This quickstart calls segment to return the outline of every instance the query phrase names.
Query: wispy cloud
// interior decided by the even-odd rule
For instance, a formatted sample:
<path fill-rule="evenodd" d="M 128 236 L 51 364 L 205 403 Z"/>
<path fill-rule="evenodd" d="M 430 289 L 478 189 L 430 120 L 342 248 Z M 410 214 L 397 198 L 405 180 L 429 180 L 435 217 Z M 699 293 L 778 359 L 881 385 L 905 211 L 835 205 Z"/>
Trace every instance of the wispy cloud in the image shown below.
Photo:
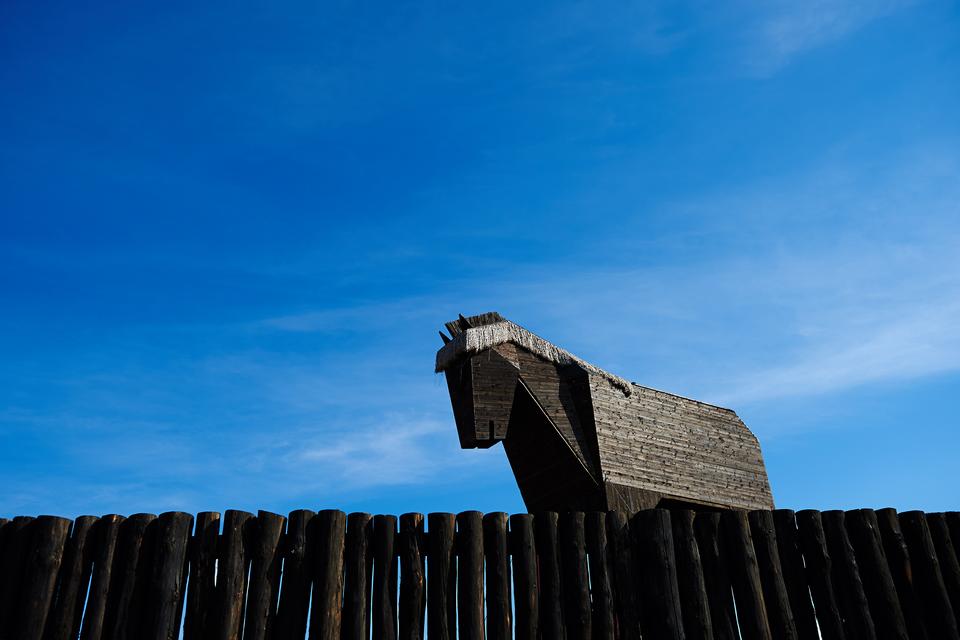
<path fill-rule="evenodd" d="M 760 74 L 772 73 L 803 53 L 838 40 L 858 30 L 874 20 L 887 16 L 914 3 L 913 0 L 812 0 L 805 2 L 782 1 L 758 3 L 758 9 L 763 17 L 756 28 L 755 34 L 759 47 L 751 57 L 750 66 Z"/>

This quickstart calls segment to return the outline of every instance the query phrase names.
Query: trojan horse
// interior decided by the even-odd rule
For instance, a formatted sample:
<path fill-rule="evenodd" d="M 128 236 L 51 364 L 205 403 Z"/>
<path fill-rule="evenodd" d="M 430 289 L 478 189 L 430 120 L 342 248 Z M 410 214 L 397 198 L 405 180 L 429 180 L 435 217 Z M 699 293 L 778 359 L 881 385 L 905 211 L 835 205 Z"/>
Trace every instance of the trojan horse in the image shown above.
<path fill-rule="evenodd" d="M 493 312 L 445 323 L 449 336 L 440 331 L 445 345 L 437 352 L 436 371 L 445 373 L 461 448 L 487 448 L 501 440 L 528 510 L 620 510 L 631 512 L 656 507 L 772 509 L 773 500 L 758 440 L 734 411 L 632 383 L 587 363 Z"/>

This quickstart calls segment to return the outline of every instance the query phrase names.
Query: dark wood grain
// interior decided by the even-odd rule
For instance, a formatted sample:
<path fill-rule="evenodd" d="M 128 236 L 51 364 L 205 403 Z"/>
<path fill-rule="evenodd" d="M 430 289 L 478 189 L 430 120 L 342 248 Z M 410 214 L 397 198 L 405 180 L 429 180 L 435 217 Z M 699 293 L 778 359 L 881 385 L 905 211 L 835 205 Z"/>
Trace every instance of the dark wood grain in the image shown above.
<path fill-rule="evenodd" d="M 146 623 L 141 636 L 146 640 L 173 640 L 180 637 L 180 627 L 186 579 L 187 555 L 187 548 L 194 516 L 181 512 L 168 512 L 160 515 L 158 521 L 157 543 L 154 562 L 150 572 L 147 604 L 144 615 Z"/>
<path fill-rule="evenodd" d="M 483 539 L 486 573 L 486 607 L 487 637 L 491 640 L 508 640 L 513 637 L 512 628 L 511 579 L 508 540 L 508 514 L 500 512 L 487 513 L 483 518 Z"/>
<path fill-rule="evenodd" d="M 25 560 L 31 541 L 33 517 L 19 516 L 14 518 L 3 527 L 4 543 L 2 558 L 0 558 L 0 638 L 13 638 L 17 632 L 21 613 L 18 596 L 23 582 L 26 564 Z"/>
<path fill-rule="evenodd" d="M 343 570 L 346 524 L 346 514 L 338 510 L 323 510 L 316 515 L 315 539 L 311 545 L 314 567 L 314 581 L 310 620 L 309 640 L 339 640 L 341 633 L 342 594 L 344 582 L 344 574 Z"/>
<path fill-rule="evenodd" d="M 826 539 L 832 562 L 832 578 L 847 637 L 866 640 L 875 640 L 876 633 L 852 544 L 846 531 L 844 511 L 836 510 L 823 511 L 821 515 Z"/>
<path fill-rule="evenodd" d="M 824 640 L 843 640 L 845 636 L 842 618 L 834 591 L 832 579 L 832 561 L 828 550 L 820 512 L 813 510 L 803 510 L 796 513 L 800 547 L 806 564 L 806 574 L 821 633 Z"/>
<path fill-rule="evenodd" d="M 456 520 L 457 528 L 455 542 L 458 562 L 457 593 L 458 635 L 463 640 L 484 640 L 484 596 L 483 583 L 484 579 L 482 515 L 479 511 L 466 511 L 458 514 Z"/>
<path fill-rule="evenodd" d="M 744 640 L 770 640 L 771 634 L 756 554 L 753 543 L 747 513 L 742 511 L 725 511 L 720 518 L 724 530 L 725 550 L 729 557 L 728 563 L 733 587 L 738 619 Z"/>
<path fill-rule="evenodd" d="M 913 582 L 919 596 L 920 608 L 923 613 L 927 630 L 931 638 L 947 640 L 958 640 L 958 627 L 943 578 L 930 531 L 923 513 L 918 511 L 910 511 L 899 514 L 899 523 L 910 554 Z"/>
<path fill-rule="evenodd" d="M 74 520 L 69 540 L 67 541 L 58 579 L 56 598 L 46 626 L 45 637 L 49 640 L 67 640 L 78 636 L 92 568 L 92 560 L 88 545 L 92 525 L 99 519 L 95 516 L 83 515 Z"/>
<path fill-rule="evenodd" d="M 250 538 L 255 521 L 252 513 L 235 510 L 227 510 L 224 515 L 217 580 L 217 594 L 218 610 L 217 620 L 214 626 L 214 639 L 219 640 L 239 640 L 242 636 L 247 586 L 247 579 L 250 562 Z"/>
<path fill-rule="evenodd" d="M 855 552 L 878 638 L 882 640 L 909 640 L 909 635 L 894 581 L 884 551 L 876 515 L 873 510 L 867 509 L 848 511 L 845 519 L 847 531 Z"/>
<path fill-rule="evenodd" d="M 606 512 L 593 511 L 585 514 L 585 535 L 587 552 L 589 557 L 590 580 L 592 600 L 592 625 L 593 637 L 598 640 L 614 640 L 616 631 L 611 570 L 606 527 Z"/>
<path fill-rule="evenodd" d="M 540 512 L 535 514 L 534 523 L 535 543 L 539 561 L 540 597 L 539 610 L 541 635 L 545 638 L 565 639 L 565 632 L 562 606 L 560 556 L 558 533 L 558 515 L 554 512 Z"/>
<path fill-rule="evenodd" d="M 184 640 L 202 640 L 212 634 L 211 615 L 215 605 L 215 576 L 220 520 L 220 512 L 199 512 L 196 518 L 194 532 L 188 549 L 189 565 L 189 577 L 184 624 Z"/>
<path fill-rule="evenodd" d="M 539 619 L 539 606 L 536 550 L 534 536 L 533 516 L 529 514 L 514 514 L 509 518 L 509 548 L 512 559 L 512 568 L 515 621 L 515 635 L 518 640 L 534 640 L 538 637 Z"/>
<path fill-rule="evenodd" d="M 767 510 L 750 511 L 748 517 L 753 544 L 757 559 L 771 634 L 774 640 L 797 640 L 799 636 L 796 627 L 785 582 L 777 544 L 776 535 L 772 512 Z"/>
<path fill-rule="evenodd" d="M 108 592 L 110 588 L 114 556 L 120 525 L 124 519 L 121 515 L 111 514 L 100 517 L 94 528 L 95 548 L 91 581 L 80 634 L 81 640 L 98 640 L 104 636 L 108 599 Z"/>
<path fill-rule="evenodd" d="M 152 563 L 152 554 L 157 531 L 157 515 L 140 512 L 131 516 L 122 522 L 119 529 L 107 602 L 104 637 L 110 640 L 136 640 L 140 638 L 144 606 L 148 598 L 146 574 Z M 91 543 L 91 555 L 95 555 L 95 545 Z M 95 540 L 97 531 L 93 530 L 90 535 Z"/>
<path fill-rule="evenodd" d="M 71 524 L 70 520 L 53 516 L 39 516 L 32 524 L 34 530 L 25 561 L 24 579 L 20 591 L 20 616 L 18 637 L 24 640 L 39 640 L 43 638 L 54 594 L 57 576 L 63 559 L 63 555 Z"/>
<path fill-rule="evenodd" d="M 397 526 L 397 517 L 390 515 L 376 515 L 374 520 L 373 555 L 374 560 L 373 569 L 372 621 L 373 638 L 383 640 L 394 640 L 397 636 L 397 560 L 395 550 L 395 542 Z"/>
<path fill-rule="evenodd" d="M 713 633 L 716 640 L 739 640 L 739 633 L 737 629 L 736 616 L 732 593 L 732 588 L 723 541 L 723 531 L 720 520 L 720 512 L 701 512 L 696 515 L 694 522 L 694 529 L 704 573 L 704 579 L 708 595 Z"/>
<path fill-rule="evenodd" d="M 913 583 L 913 571 L 910 559 L 910 554 L 901 530 L 897 513 L 893 508 L 876 510 L 877 522 L 888 566 L 892 576 L 911 640 L 928 640 L 929 636 L 917 593 Z"/>
<path fill-rule="evenodd" d="M 347 524 L 344 559 L 344 598 L 342 622 L 342 639 L 347 640 L 366 640 L 370 633 L 370 592 L 373 562 L 370 550 L 373 533 L 373 519 L 369 513 L 350 513 L 347 519 Z"/>
<path fill-rule="evenodd" d="M 457 573 L 454 547 L 455 531 L 455 515 L 451 513 L 430 513 L 428 517 L 428 563 L 427 600 L 428 637 L 432 639 L 451 640 L 456 639 L 456 593 Z"/>
<path fill-rule="evenodd" d="M 635 566 L 639 574 L 639 585 L 643 605 L 641 622 L 644 636 L 667 640 L 680 640 L 685 638 L 677 577 L 670 513 L 662 508 L 639 511 L 631 521 L 631 529 L 634 539 L 636 553 Z"/>
<path fill-rule="evenodd" d="M 926 514 L 927 522 L 951 605 L 955 616 L 960 615 L 960 565 L 945 515 L 941 513 Z"/>
<path fill-rule="evenodd" d="M 786 509 L 773 510 L 773 517 L 778 550 L 781 566 L 798 635 L 801 640 L 819 640 L 820 637 L 809 589 L 802 554 L 800 550 L 794 511 Z"/>
<path fill-rule="evenodd" d="M 398 542 L 400 561 L 399 628 L 399 637 L 403 640 L 421 640 L 424 636 L 426 593 L 424 516 L 420 513 L 407 513 L 400 516 Z"/>
<path fill-rule="evenodd" d="M 243 640 L 263 640 L 270 637 L 276 614 L 276 605 L 279 587 L 282 558 L 280 547 L 280 540 L 285 527 L 286 517 L 274 513 L 259 511 L 252 525 L 251 556 L 245 619 L 243 627 Z"/>
<path fill-rule="evenodd" d="M 677 579 L 681 602 L 684 630 L 687 637 L 708 640 L 713 640 L 713 629 L 702 564 L 694 530 L 695 513 L 690 510 L 678 510 L 672 512 L 672 529 L 677 569 Z"/>
<path fill-rule="evenodd" d="M 561 579 L 566 631 L 568 640 L 589 640 L 592 636 L 592 619 L 589 578 L 586 550 L 584 516 L 584 512 L 564 512 L 559 515 L 559 535 L 561 566 Z"/>
<path fill-rule="evenodd" d="M 282 539 L 281 546 L 283 557 L 283 565 L 280 595 L 276 622 L 273 635 L 278 640 L 303 640 L 307 631 L 312 576 L 307 539 L 307 533 L 316 514 L 310 510 L 296 510 L 289 513 L 286 532 Z"/>

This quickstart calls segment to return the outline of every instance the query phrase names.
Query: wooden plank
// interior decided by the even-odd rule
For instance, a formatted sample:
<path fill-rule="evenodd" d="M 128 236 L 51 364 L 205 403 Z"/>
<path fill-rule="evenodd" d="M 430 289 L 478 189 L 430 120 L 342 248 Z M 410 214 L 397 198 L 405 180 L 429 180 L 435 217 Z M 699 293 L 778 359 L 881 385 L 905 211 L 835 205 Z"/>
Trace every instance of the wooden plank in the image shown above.
<path fill-rule="evenodd" d="M 82 616 L 87 594 L 92 565 L 92 558 L 89 551 L 89 544 L 91 527 L 99 519 L 95 516 L 85 515 L 79 517 L 74 521 L 70 537 L 66 545 L 58 579 L 56 599 L 48 621 L 45 636 L 50 640 L 62 640 L 75 639 L 79 634 Z"/>
<path fill-rule="evenodd" d="M 694 520 L 694 530 L 703 568 L 714 638 L 718 640 L 739 640 L 739 635 L 732 593 L 732 586 L 727 565 L 727 556 L 723 551 L 724 547 L 719 512 L 702 512 L 697 514 Z"/>
<path fill-rule="evenodd" d="M 0 637 L 14 637 L 19 625 L 20 608 L 18 604 L 18 596 L 23 580 L 26 554 L 29 547 L 34 517 L 18 516 L 4 526 L 5 537 L 2 561 L 0 559 Z"/>
<path fill-rule="evenodd" d="M 798 640 L 799 636 L 794 620 L 777 545 L 776 535 L 772 512 L 768 510 L 755 510 L 747 514 L 759 569 L 765 604 L 772 637 L 776 640 Z"/>
<path fill-rule="evenodd" d="M 824 640 L 843 640 L 845 636 L 842 620 L 832 582 L 832 561 L 828 550 L 820 512 L 813 510 L 803 510 L 796 513 L 796 520 L 798 529 L 799 543 L 806 565 L 806 574 L 821 634 Z"/>
<path fill-rule="evenodd" d="M 346 640 L 366 640 L 370 635 L 370 588 L 372 581 L 372 559 L 370 548 L 373 532 L 373 524 L 372 515 L 365 513 L 350 513 L 347 519 L 347 524 L 344 559 L 344 599 L 342 623 L 342 637 Z"/>
<path fill-rule="evenodd" d="M 876 515 L 872 509 L 860 509 L 847 512 L 845 520 L 847 531 L 855 552 L 878 638 L 882 640 L 909 640 L 909 635 L 894 581 L 883 548 Z"/>
<path fill-rule="evenodd" d="M 960 559 L 960 512 L 954 511 L 945 512 L 945 516 L 954 546 L 955 552 Z"/>
<path fill-rule="evenodd" d="M 592 596 L 592 623 L 593 637 L 599 640 L 615 640 L 615 621 L 611 571 L 608 550 L 605 512 L 594 511 L 585 514 L 585 532 L 587 552 L 589 556 L 590 580 Z"/>
<path fill-rule="evenodd" d="M 250 562 L 250 534 L 255 522 L 253 514 L 248 512 L 236 510 L 227 510 L 224 514 L 217 579 L 217 619 L 214 625 L 215 639 L 220 640 L 239 640 L 242 636 L 247 588 L 247 578 Z"/>
<path fill-rule="evenodd" d="M 508 513 L 494 512 L 485 515 L 482 522 L 486 575 L 486 605 L 487 637 L 491 640 L 508 640 L 512 638 L 512 614 L 510 561 L 508 543 Z"/>
<path fill-rule="evenodd" d="M 911 640 L 927 640 L 929 636 L 917 593 L 914 587 L 910 555 L 901 530 L 897 513 L 893 508 L 876 510 L 878 526 L 888 566 L 895 584 L 900 604 Z"/>
<path fill-rule="evenodd" d="M 373 569 L 372 623 L 374 639 L 395 640 L 397 636 L 397 561 L 395 551 L 395 542 L 397 523 L 396 517 L 391 515 L 376 515 L 374 520 L 373 555 L 374 560 Z"/>
<path fill-rule="evenodd" d="M 184 622 L 184 640 L 202 640 L 212 634 L 211 621 L 211 614 L 215 604 L 215 579 L 217 552 L 217 543 L 220 525 L 220 512 L 201 512 L 197 514 L 194 531 L 188 550 L 190 573 L 186 603 L 186 610 Z"/>
<path fill-rule="evenodd" d="M 931 513 L 926 516 L 928 525 L 945 584 L 955 616 L 960 615 L 960 567 L 954 545 L 944 513 Z"/>
<path fill-rule="evenodd" d="M 801 640 L 819 640 L 820 637 L 813 608 L 802 556 L 799 546 L 795 515 L 792 510 L 781 509 L 772 511 L 778 550 L 785 583 L 798 635 Z"/>
<path fill-rule="evenodd" d="M 38 517 L 31 526 L 35 529 L 32 535 L 32 540 L 25 560 L 26 564 L 24 578 L 20 592 L 20 629 L 18 637 L 24 640 L 39 640 L 43 638 L 53 598 L 55 586 L 71 524 L 69 519 L 43 515 Z"/>
<path fill-rule="evenodd" d="M 771 634 L 759 571 L 757 558 L 752 539 L 747 513 L 742 511 L 725 511 L 721 517 L 725 541 L 724 550 L 728 556 L 728 566 L 732 581 L 738 619 L 744 640 L 771 640 Z"/>
<path fill-rule="evenodd" d="M 477 511 L 466 511 L 458 514 L 456 520 L 457 528 L 455 542 L 458 561 L 457 597 L 458 611 L 458 632 L 460 640 L 484 640 L 484 595 L 483 586 L 484 576 L 482 526 L 482 514 Z"/>
<path fill-rule="evenodd" d="M 957 625 L 941 571 L 929 528 L 923 513 L 919 511 L 910 511 L 899 514 L 899 523 L 910 554 L 914 585 L 919 596 L 920 608 L 924 615 L 927 630 L 931 638 L 947 640 L 955 640 L 959 637 Z"/>
<path fill-rule="evenodd" d="M 428 517 L 428 564 L 427 599 L 428 637 L 432 640 L 456 640 L 456 565 L 454 551 L 455 523 L 455 515 L 451 513 L 430 513 Z"/>
<path fill-rule="evenodd" d="M 276 613 L 275 609 L 279 586 L 282 556 L 279 547 L 286 520 L 283 516 L 271 512 L 259 511 L 251 526 L 251 562 L 243 635 L 244 640 L 263 640 L 271 635 Z"/>
<path fill-rule="evenodd" d="M 316 538 L 312 545 L 314 564 L 314 584 L 310 620 L 309 640 L 334 640 L 340 638 L 341 629 L 342 596 L 344 580 L 343 573 L 346 520 L 346 514 L 338 510 L 321 510 L 316 517 Z"/>
<path fill-rule="evenodd" d="M 589 578 L 586 551 L 584 520 L 584 512 L 565 512 L 559 515 L 559 533 L 562 593 L 565 618 L 564 623 L 568 640 L 589 640 L 592 636 L 592 628 Z"/>
<path fill-rule="evenodd" d="M 640 591 L 643 604 L 641 626 L 645 637 L 682 640 L 684 636 L 671 523 L 669 512 L 663 509 L 650 509 L 637 512 L 631 523 L 631 531 L 634 537 L 635 567 L 639 574 Z"/>
<path fill-rule="evenodd" d="M 407 513 L 400 516 L 398 541 L 400 561 L 399 627 L 401 640 L 422 640 L 424 632 L 426 596 L 424 516 L 420 513 Z"/>
<path fill-rule="evenodd" d="M 515 633 L 517 640 L 534 640 L 538 637 L 539 617 L 539 601 L 537 573 L 537 561 L 535 548 L 533 516 L 528 514 L 515 514 L 510 517 L 509 524 L 510 528 L 509 543 L 513 567 L 513 582 L 515 621 Z"/>
<path fill-rule="evenodd" d="M 174 640 L 179 637 L 185 584 L 186 580 L 187 547 L 193 522 L 192 515 L 181 512 L 168 512 L 160 515 L 158 519 L 158 527 L 156 553 L 153 565 L 150 569 L 147 605 L 144 614 L 145 622 L 142 637 L 148 640 Z"/>
<path fill-rule="evenodd" d="M 823 511 L 821 516 L 829 552 L 832 560 L 832 578 L 847 637 L 875 640 L 876 633 L 852 544 L 846 531 L 844 511 L 836 510 Z"/>
<path fill-rule="evenodd" d="M 316 514 L 309 510 L 295 510 L 289 514 L 286 533 L 282 540 L 283 563 L 281 587 L 276 624 L 274 628 L 274 637 L 278 640 L 303 640 L 307 632 L 308 616 L 312 578 L 307 542 L 309 529 Z"/>
<path fill-rule="evenodd" d="M 558 515 L 554 512 L 540 512 L 534 516 L 534 530 L 537 555 L 539 559 L 540 597 L 539 608 L 540 631 L 543 638 L 553 638 L 561 640 L 565 638 L 561 593 L 560 556 L 558 534 Z"/>
<path fill-rule="evenodd" d="M 95 526 L 95 550 L 92 576 L 80 634 L 81 640 L 99 640 L 104 634 L 109 591 L 111 583 L 113 563 L 120 524 L 124 519 L 121 515 L 112 514 L 101 517 Z"/>
<path fill-rule="evenodd" d="M 104 624 L 107 640 L 136 640 L 140 638 L 143 608 L 147 598 L 145 577 L 152 562 L 151 556 L 157 531 L 157 518 L 155 514 L 139 513 L 131 516 L 120 524 L 107 602 L 107 609 Z M 94 543 L 96 532 L 92 530 L 91 551 L 96 552 Z"/>
<path fill-rule="evenodd" d="M 672 529 L 677 569 L 677 580 L 682 607 L 683 625 L 686 636 L 690 638 L 701 638 L 705 640 L 712 640 L 714 636 L 706 587 L 701 559 L 694 532 L 695 513 L 690 510 L 678 510 L 672 512 Z"/>

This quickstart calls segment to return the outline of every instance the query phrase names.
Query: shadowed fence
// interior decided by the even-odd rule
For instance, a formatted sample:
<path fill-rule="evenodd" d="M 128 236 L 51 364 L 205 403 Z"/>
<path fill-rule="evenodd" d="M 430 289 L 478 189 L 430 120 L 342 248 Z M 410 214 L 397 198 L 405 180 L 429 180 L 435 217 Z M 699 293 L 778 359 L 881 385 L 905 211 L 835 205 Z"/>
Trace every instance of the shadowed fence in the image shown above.
<path fill-rule="evenodd" d="M 299 510 L 286 517 L 266 512 L 187 513 L 81 516 L 74 521 L 50 516 L 0 519 L 0 639 L 171 639 L 258 640 L 266 638 L 357 639 L 464 639 L 545 638 L 774 640 L 818 638 L 959 640 L 955 612 L 960 610 L 960 513 L 930 514 L 889 510 L 703 512 L 654 510 L 634 514 L 582 512 L 513 515 L 479 512 L 388 515 Z"/>

